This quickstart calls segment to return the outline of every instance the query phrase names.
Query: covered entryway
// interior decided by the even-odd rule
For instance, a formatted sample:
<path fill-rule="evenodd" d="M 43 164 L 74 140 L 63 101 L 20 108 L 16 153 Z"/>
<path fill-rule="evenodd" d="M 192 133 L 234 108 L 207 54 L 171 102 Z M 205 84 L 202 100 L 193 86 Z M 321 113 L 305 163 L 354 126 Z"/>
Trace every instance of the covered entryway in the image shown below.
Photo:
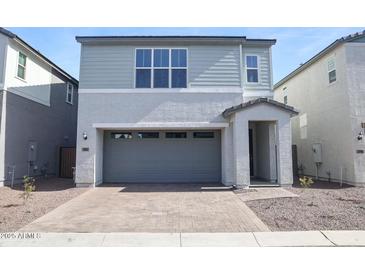
<path fill-rule="evenodd" d="M 250 185 L 277 185 L 277 162 L 276 129 L 277 125 L 276 121 L 249 121 L 249 147 L 250 169 Z"/>
<path fill-rule="evenodd" d="M 235 185 L 240 188 L 255 185 L 257 181 L 262 182 L 274 183 L 283 186 L 289 186 L 293 184 L 291 148 L 291 133 L 290 118 L 298 114 L 294 108 L 267 98 L 258 98 L 227 109 L 222 113 L 223 117 L 230 121 L 230 126 L 224 129 L 223 134 L 223 157 L 226 168 L 224 170 L 222 180 L 225 185 Z"/>
<path fill-rule="evenodd" d="M 103 157 L 103 183 L 185 183 L 189 182 L 200 183 L 214 183 L 221 182 L 221 141 L 220 130 L 173 130 L 169 131 L 153 130 L 112 130 L 105 130 L 103 138 L 104 140 Z"/>

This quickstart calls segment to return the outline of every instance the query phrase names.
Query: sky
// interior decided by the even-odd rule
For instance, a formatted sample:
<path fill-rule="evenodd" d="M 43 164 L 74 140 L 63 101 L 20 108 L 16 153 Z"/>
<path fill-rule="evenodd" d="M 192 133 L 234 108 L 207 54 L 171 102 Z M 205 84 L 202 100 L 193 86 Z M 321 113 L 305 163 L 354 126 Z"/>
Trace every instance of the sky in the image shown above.
<path fill-rule="evenodd" d="M 256 38 L 277 39 L 277 43 L 272 47 L 273 69 L 274 84 L 317 53 L 339 38 L 356 32 L 363 31 L 365 27 L 342 28 L 255 28 L 248 28 L 6 28 L 16 34 L 71 75 L 78 79 L 79 74 L 80 44 L 75 41 L 75 36 L 92 35 L 90 36 L 105 35 L 228 35 L 236 35 L 245 36 L 248 38 Z"/>

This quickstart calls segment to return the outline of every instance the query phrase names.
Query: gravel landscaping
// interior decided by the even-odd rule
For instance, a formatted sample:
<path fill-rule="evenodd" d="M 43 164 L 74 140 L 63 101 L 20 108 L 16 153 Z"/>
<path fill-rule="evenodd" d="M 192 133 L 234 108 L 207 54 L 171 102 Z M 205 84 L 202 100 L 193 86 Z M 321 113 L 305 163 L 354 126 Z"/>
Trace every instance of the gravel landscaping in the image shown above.
<path fill-rule="evenodd" d="M 53 178 L 49 179 L 37 179 L 36 186 L 36 190 L 32 194 L 28 201 L 24 204 L 23 200 L 20 196 L 22 192 L 22 185 L 18 185 L 13 188 L 7 187 L 0 187 L 0 232 L 12 232 L 16 231 L 22 227 L 64 203 L 86 191 L 88 189 L 82 188 L 75 188 L 73 181 L 69 179 Z"/>
<path fill-rule="evenodd" d="M 297 184 L 287 190 L 299 195 L 299 197 L 287 198 L 280 198 L 250 201 L 245 202 L 269 228 L 273 231 L 306 230 L 365 230 L 365 188 L 346 186 L 340 188 L 338 184 L 325 182 L 317 182 L 310 188 L 302 188 Z"/>

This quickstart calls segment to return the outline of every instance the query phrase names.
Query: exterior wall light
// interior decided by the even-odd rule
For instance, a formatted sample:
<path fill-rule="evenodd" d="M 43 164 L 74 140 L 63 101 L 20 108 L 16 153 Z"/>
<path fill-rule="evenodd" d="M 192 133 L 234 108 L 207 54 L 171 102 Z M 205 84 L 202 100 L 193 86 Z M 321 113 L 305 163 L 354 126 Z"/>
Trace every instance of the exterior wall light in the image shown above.
<path fill-rule="evenodd" d="M 364 134 L 361 130 L 357 137 L 358 141 L 361 141 L 363 138 Z"/>
<path fill-rule="evenodd" d="M 86 140 L 87 140 L 88 136 L 87 136 L 86 132 L 83 132 L 83 139 Z"/>

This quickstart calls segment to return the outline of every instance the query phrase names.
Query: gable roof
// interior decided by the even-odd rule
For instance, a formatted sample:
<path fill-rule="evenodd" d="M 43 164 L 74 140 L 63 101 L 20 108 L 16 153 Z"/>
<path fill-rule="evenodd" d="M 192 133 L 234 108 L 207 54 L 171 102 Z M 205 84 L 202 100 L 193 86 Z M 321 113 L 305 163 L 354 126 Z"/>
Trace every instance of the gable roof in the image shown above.
<path fill-rule="evenodd" d="M 1 27 L 0 28 L 0 34 L 2 34 L 14 40 L 29 50 L 34 54 L 40 58 L 54 69 L 63 75 L 71 81 L 78 85 L 78 80 L 73 77 L 45 56 L 42 53 L 35 49 L 30 45 L 18 36 L 15 34 Z"/>
<path fill-rule="evenodd" d="M 297 115 L 299 112 L 292 107 L 269 98 L 260 98 L 252 100 L 251 100 L 247 102 L 225 109 L 222 114 L 224 118 L 226 118 L 238 111 L 240 111 L 259 104 L 267 104 L 288 112 L 289 112 L 293 115 Z"/>
<path fill-rule="evenodd" d="M 275 89 L 283 84 L 287 81 L 295 76 L 325 55 L 334 49 L 341 44 L 354 41 L 358 39 L 363 38 L 365 37 L 365 29 L 364 31 L 342 37 L 336 40 L 324 49 L 310 59 L 306 62 L 279 81 L 274 85 L 274 89 Z"/>

